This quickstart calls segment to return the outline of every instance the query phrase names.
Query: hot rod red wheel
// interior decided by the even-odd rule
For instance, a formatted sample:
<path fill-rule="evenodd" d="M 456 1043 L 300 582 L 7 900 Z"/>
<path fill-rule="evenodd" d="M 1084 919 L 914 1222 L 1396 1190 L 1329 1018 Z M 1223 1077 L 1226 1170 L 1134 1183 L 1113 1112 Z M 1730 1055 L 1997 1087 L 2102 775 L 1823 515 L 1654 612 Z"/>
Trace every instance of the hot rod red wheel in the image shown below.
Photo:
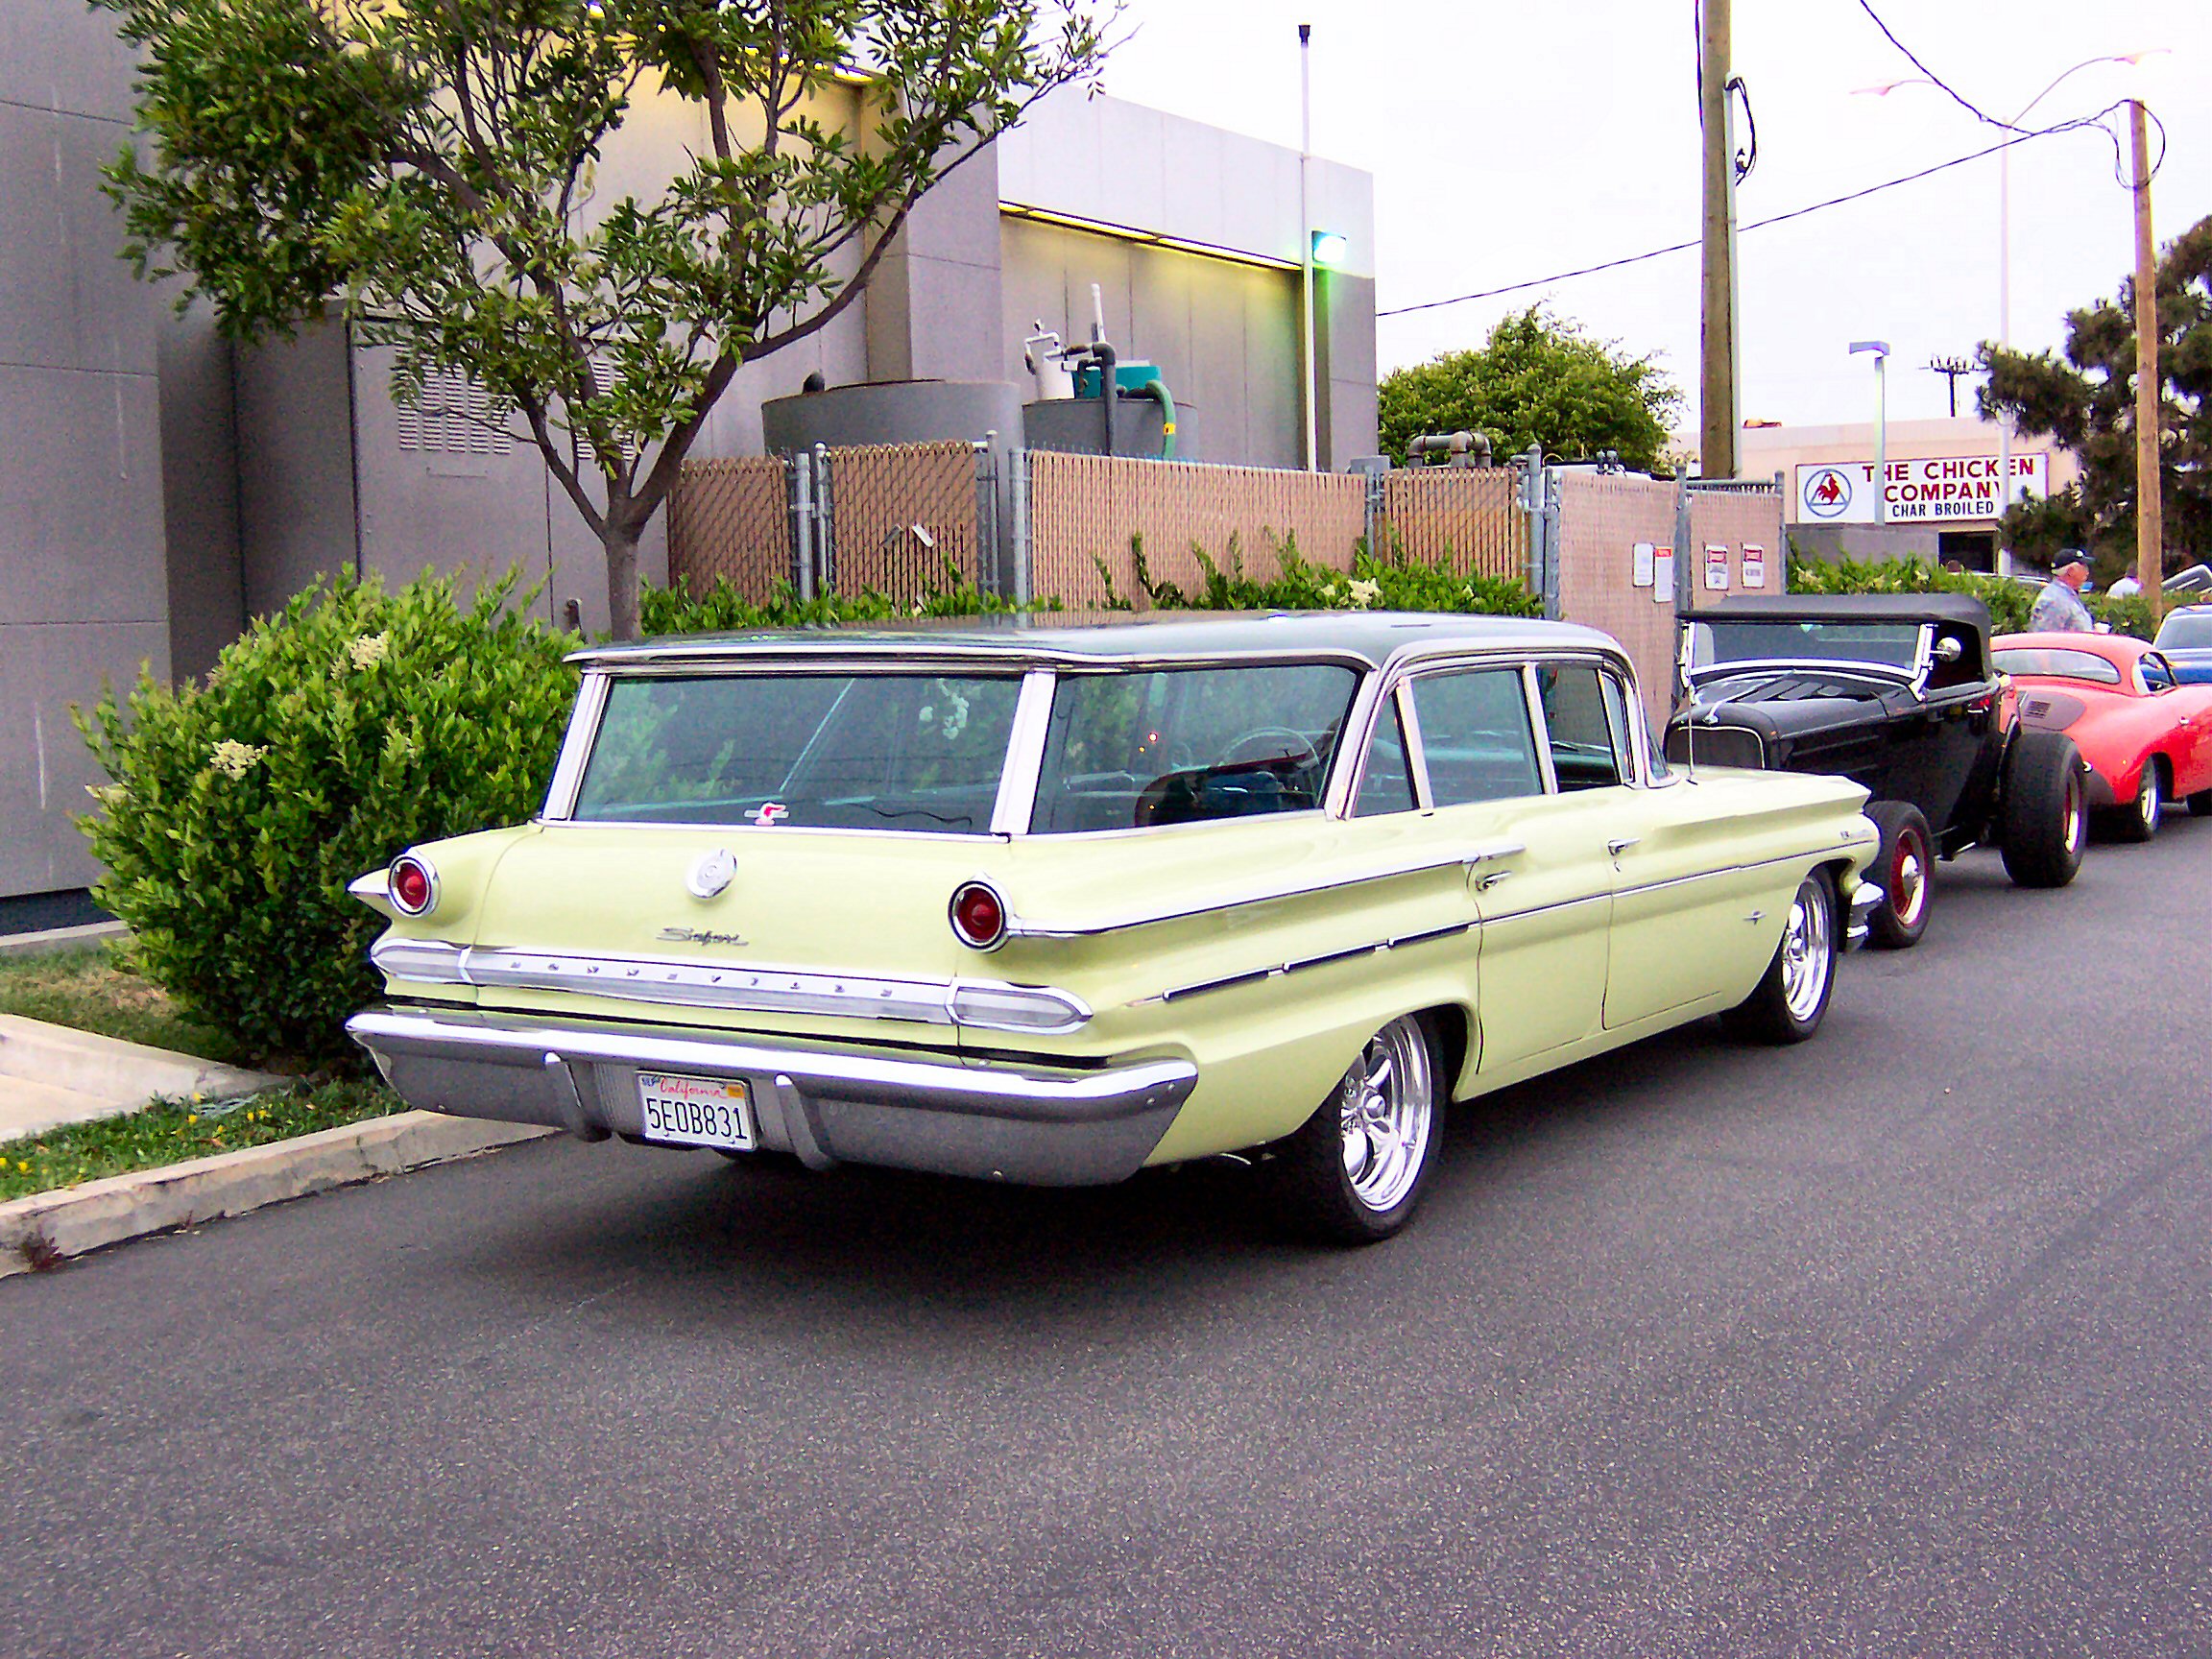
<path fill-rule="evenodd" d="M 1869 941 L 1883 949 L 1905 949 L 1916 944 L 1926 931 L 1932 900 L 1935 862 L 1932 834 L 1925 816 L 1911 805 L 1897 801 L 1871 802 L 1865 810 L 1881 833 L 1880 851 L 1870 876 L 1882 887 L 1885 899 L 1869 919 Z"/>

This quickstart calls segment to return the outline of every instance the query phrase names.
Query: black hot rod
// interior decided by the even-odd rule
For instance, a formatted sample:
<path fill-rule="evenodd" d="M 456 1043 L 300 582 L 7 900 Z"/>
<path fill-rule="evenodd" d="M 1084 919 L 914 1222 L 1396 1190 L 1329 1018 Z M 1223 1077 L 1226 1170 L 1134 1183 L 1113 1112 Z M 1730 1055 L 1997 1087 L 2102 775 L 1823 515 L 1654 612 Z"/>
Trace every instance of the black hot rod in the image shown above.
<path fill-rule="evenodd" d="M 1990 665 L 1988 609 L 1971 595 L 1928 594 L 1733 597 L 1685 619 L 1681 655 L 1686 699 L 1668 724 L 1664 747 L 1670 763 L 1840 774 L 1869 788 L 1868 815 L 1880 827 L 1883 847 L 1873 875 L 1886 896 L 1871 921 L 1872 942 L 1895 949 L 1915 943 L 1927 926 L 1934 864 L 1978 845 L 1996 845 L 2011 880 L 2025 887 L 2058 887 L 2072 881 L 2080 862 L 2087 826 L 2084 762 L 2070 737 L 2019 725 L 2008 681 Z"/>

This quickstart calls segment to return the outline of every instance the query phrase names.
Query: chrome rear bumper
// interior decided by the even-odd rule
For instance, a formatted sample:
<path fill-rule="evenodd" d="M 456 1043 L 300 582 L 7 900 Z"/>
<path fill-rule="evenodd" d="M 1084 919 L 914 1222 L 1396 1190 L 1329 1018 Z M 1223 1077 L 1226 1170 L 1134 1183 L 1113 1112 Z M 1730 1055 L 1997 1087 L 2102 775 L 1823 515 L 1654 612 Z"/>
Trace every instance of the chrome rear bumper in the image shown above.
<path fill-rule="evenodd" d="M 1842 948 L 1847 951 L 1861 948 L 1868 940 L 1871 915 L 1881 906 L 1885 896 L 1883 890 L 1871 881 L 1862 880 L 1857 885 L 1850 899 L 1848 919 Z"/>
<path fill-rule="evenodd" d="M 1142 1166 L 1196 1083 L 1196 1068 L 1187 1061 L 1158 1060 L 1090 1070 L 994 1063 L 771 1037 L 737 1039 L 695 1028 L 557 1019 L 460 1009 L 377 1008 L 353 1016 L 347 1030 L 373 1058 L 388 1082 L 411 1106 L 451 1114 L 565 1128 L 588 1139 L 641 1132 L 638 1069 L 742 1079 L 749 1085 L 759 1142 L 820 1167 L 847 1161 L 1038 1185 L 1090 1185 L 1119 1181 Z"/>

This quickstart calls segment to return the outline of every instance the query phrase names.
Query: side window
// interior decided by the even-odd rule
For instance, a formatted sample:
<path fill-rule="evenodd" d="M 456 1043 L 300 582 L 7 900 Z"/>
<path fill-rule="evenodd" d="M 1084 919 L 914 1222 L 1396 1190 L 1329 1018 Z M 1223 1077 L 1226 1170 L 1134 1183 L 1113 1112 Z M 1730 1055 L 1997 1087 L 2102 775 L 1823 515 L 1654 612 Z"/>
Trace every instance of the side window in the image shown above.
<path fill-rule="evenodd" d="M 1548 664 L 1538 668 L 1538 682 L 1554 770 L 1561 793 L 1621 784 L 1624 781 L 1625 723 L 1617 684 L 1592 664 Z"/>
<path fill-rule="evenodd" d="M 1519 668 L 1494 668 L 1424 676 L 1414 682 L 1414 701 L 1432 796 L 1438 806 L 1539 795 L 1545 792 Z"/>
<path fill-rule="evenodd" d="M 2138 670 L 2145 691 L 2155 692 L 2173 688 L 2176 684 L 2175 676 L 2163 658 L 2153 653 L 2145 653 L 2138 659 Z"/>
<path fill-rule="evenodd" d="M 1354 807 L 1354 817 L 1369 817 L 1412 810 L 1416 805 L 1409 761 L 1396 701 L 1393 697 L 1388 703 L 1385 717 L 1378 720 L 1366 756 Z"/>

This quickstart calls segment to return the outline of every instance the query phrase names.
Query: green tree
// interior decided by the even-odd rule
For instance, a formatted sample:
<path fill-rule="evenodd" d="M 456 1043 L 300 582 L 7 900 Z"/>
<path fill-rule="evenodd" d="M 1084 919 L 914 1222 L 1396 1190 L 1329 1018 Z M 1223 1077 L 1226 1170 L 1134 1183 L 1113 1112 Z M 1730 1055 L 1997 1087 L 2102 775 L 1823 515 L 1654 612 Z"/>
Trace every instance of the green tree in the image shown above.
<path fill-rule="evenodd" d="M 95 0 L 120 14 L 119 33 L 140 50 L 136 110 L 152 143 L 108 171 L 140 275 L 184 277 L 180 306 L 203 297 L 235 339 L 288 332 L 334 305 L 369 340 L 396 346 L 395 397 L 416 402 L 430 372 L 466 373 L 524 422 L 550 470 L 605 547 L 615 634 L 634 636 L 638 615 L 637 541 L 739 365 L 816 332 L 855 300 L 921 195 L 1058 85 L 1090 78 L 1102 58 L 1101 16 L 1084 0 Z M 694 109 L 701 139 L 656 192 L 594 195 L 605 150 L 634 115 L 670 96 Z"/>
<path fill-rule="evenodd" d="M 1630 468 L 1647 471 L 1659 465 L 1668 441 L 1669 424 L 1684 400 L 1650 356 L 1629 357 L 1613 343 L 1589 338 L 1577 324 L 1533 307 L 1499 321 L 1481 349 L 1444 353 L 1429 361 L 1391 372 L 1379 385 L 1379 416 L 1382 447 L 1402 464 L 1412 437 L 1463 430 L 1485 432 L 1500 457 L 1540 445 L 1551 457 L 1581 461 L 1611 449 Z"/>
<path fill-rule="evenodd" d="M 1984 416 L 2009 418 L 2021 435 L 2054 441 L 2080 457 L 2080 481 L 2047 499 L 2023 501 L 2007 513 L 2002 529 L 2008 546 L 2044 563 L 2059 548 L 2079 545 L 2093 552 L 2102 581 L 2134 568 L 2136 510 L 2134 283 L 2124 281 L 2117 301 L 2104 299 L 2067 314 L 2063 354 L 2011 352 L 1984 342 L 1979 359 L 1991 377 L 1979 396 Z M 2205 397 L 2212 389 L 2212 218 L 2205 218 L 2167 247 L 2157 266 L 2156 295 L 2161 409 L 2160 458 L 2164 567 L 2169 572 L 2212 550 L 2212 416 Z"/>

